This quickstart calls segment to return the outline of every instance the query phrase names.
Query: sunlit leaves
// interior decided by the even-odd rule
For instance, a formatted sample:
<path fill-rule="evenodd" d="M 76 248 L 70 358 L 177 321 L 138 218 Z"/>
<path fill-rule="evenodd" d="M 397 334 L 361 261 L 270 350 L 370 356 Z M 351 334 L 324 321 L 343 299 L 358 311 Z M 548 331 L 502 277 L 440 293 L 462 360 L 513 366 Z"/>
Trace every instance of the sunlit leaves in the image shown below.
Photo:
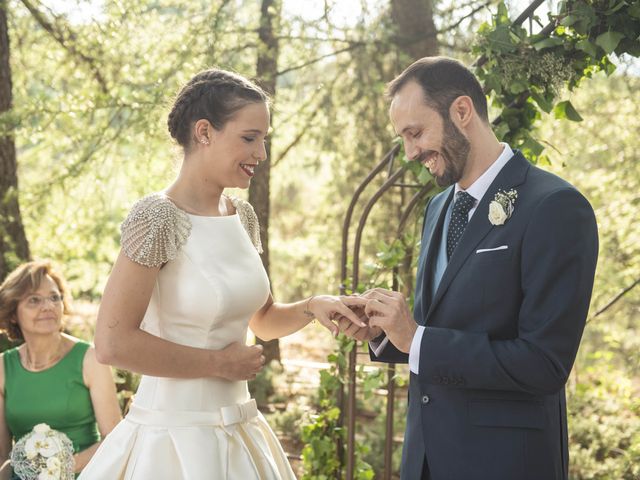
<path fill-rule="evenodd" d="M 62 14 L 57 24 L 67 42 L 63 47 L 34 21 L 30 13 L 17 1 L 10 6 L 10 25 L 14 95 L 14 110 L 0 120 L 0 128 L 7 124 L 16 127 L 22 213 L 35 256 L 53 258 L 62 263 L 76 293 L 98 296 L 117 252 L 119 241 L 119 226 L 133 200 L 166 186 L 174 176 L 180 153 L 172 144 L 166 131 L 166 116 L 173 97 L 181 85 L 199 70 L 209 67 L 214 60 L 251 77 L 254 67 L 251 50 L 240 46 L 253 26 L 249 15 L 238 16 L 233 13 L 242 6 L 238 2 L 162 0 L 158 1 L 132 0 L 104 2 L 103 9 L 95 19 L 79 17 L 72 22 Z M 91 59 L 105 81 L 106 92 L 96 81 L 86 61 L 78 57 L 79 53 Z M 216 42 L 210 28 L 216 23 Z"/>
<path fill-rule="evenodd" d="M 542 113 L 554 113 L 555 118 L 580 121 L 581 117 L 568 100 L 562 100 L 563 90 L 575 88 L 583 78 L 587 78 L 599 70 L 611 74 L 615 68 L 607 55 L 614 53 L 640 54 L 640 44 L 637 33 L 640 29 L 640 21 L 634 20 L 632 6 L 626 1 L 609 1 L 609 8 L 603 10 L 587 0 L 560 2 L 558 15 L 549 15 L 554 28 L 549 35 L 530 35 L 520 27 L 511 27 L 504 8 L 499 7 L 491 25 L 487 25 L 480 29 L 474 52 L 485 60 L 478 68 L 477 72 L 492 100 L 492 106 L 501 110 L 496 127 L 500 137 L 529 153 L 532 161 L 543 160 L 543 145 L 534 139 L 530 131 Z"/>
<path fill-rule="evenodd" d="M 563 119 L 565 118 L 569 120 L 579 122 L 583 120 L 583 119 L 573 106 L 569 100 L 560 102 L 555 106 L 553 111 L 556 118 L 559 119 Z"/>

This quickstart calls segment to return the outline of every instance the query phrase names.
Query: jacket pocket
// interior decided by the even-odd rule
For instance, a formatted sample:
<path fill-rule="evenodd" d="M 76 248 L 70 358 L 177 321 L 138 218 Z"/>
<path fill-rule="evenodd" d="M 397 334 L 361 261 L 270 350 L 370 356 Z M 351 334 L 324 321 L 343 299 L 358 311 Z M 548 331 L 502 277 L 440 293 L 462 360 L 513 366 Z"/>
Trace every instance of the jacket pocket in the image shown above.
<path fill-rule="evenodd" d="M 469 417 L 470 423 L 477 426 L 492 427 L 522 428 L 537 429 L 544 429 L 547 423 L 546 418 L 546 413 L 543 405 L 535 402 L 521 401 L 487 400 L 469 401 Z"/>
<path fill-rule="evenodd" d="M 472 254 L 474 262 L 477 264 L 483 264 L 497 262 L 506 261 L 510 260 L 514 253 L 514 249 L 507 247 L 509 246 L 503 245 L 507 248 L 479 248 Z"/>

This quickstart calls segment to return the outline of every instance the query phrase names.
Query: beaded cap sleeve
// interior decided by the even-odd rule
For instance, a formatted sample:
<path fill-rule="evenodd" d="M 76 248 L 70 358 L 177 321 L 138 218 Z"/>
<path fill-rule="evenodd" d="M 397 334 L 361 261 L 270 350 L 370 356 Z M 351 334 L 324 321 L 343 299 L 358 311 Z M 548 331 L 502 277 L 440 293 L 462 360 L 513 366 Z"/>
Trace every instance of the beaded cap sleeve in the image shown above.
<path fill-rule="evenodd" d="M 191 231 L 191 223 L 186 213 L 179 209 L 165 196 L 161 194 L 152 194 L 137 201 L 121 226 L 121 244 L 123 252 L 133 261 L 146 267 L 158 267 L 171 260 L 175 259 L 182 246 L 186 243 Z"/>
<path fill-rule="evenodd" d="M 243 200 L 233 196 L 227 196 L 235 208 L 242 224 L 259 254 L 263 253 L 260 234 L 260 228 L 257 216 L 251 204 Z"/>

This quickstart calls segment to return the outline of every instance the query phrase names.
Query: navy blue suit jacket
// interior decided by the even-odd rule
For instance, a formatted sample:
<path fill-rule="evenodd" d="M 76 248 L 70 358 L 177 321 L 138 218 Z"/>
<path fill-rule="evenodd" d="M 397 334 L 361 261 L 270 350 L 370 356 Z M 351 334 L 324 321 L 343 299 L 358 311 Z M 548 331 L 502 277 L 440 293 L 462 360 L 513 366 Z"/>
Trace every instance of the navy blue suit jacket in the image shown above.
<path fill-rule="evenodd" d="M 416 285 L 414 315 L 416 322 L 426 327 L 421 345 L 419 375 L 411 374 L 408 413 L 401 474 L 403 480 L 421 480 L 425 460 L 432 480 L 566 480 L 568 476 L 567 422 L 564 388 L 577 353 L 589 306 L 598 252 L 597 226 L 592 208 L 586 199 L 567 182 L 532 165 L 518 151 L 502 169 L 481 200 L 448 264 L 434 297 L 430 298 L 433 263 L 441 237 L 445 213 L 453 195 L 453 186 L 437 196 L 427 205 Z M 489 204 L 498 191 L 512 189 L 518 192 L 514 213 L 503 226 L 493 226 L 488 219 Z M 376 360 L 391 362 L 407 362 L 407 355 L 388 345 Z M 505 245 L 506 249 L 483 252 L 476 251 Z"/>

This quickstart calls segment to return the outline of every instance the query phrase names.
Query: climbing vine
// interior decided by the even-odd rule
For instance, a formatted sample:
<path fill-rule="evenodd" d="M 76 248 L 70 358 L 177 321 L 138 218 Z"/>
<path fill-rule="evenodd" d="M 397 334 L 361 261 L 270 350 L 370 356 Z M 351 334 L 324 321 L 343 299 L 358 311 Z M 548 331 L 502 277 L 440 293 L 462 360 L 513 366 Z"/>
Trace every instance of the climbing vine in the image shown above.
<path fill-rule="evenodd" d="M 532 134 L 535 124 L 544 113 L 553 114 L 556 118 L 581 121 L 581 117 L 569 100 L 563 99 L 566 90 L 572 91 L 581 81 L 600 71 L 610 75 L 615 69 L 610 56 L 626 54 L 636 57 L 640 56 L 640 2 L 629 0 L 569 0 L 560 2 L 558 14 L 549 14 L 548 25 L 537 34 L 530 34 L 525 28 L 513 24 L 503 3 L 499 4 L 498 9 L 491 22 L 483 24 L 478 31 L 478 39 L 472 50 L 480 59 L 476 64 L 476 72 L 499 115 L 494 122 L 495 130 L 500 139 L 522 150 L 525 155 L 534 162 L 548 162 L 548 158 L 543 152 L 546 146 Z M 534 20 L 542 25 L 538 17 Z"/>
<path fill-rule="evenodd" d="M 302 429 L 302 440 L 306 445 L 302 452 L 303 462 L 305 472 L 301 480 L 327 480 L 340 478 L 343 467 L 341 460 L 340 442 L 344 445 L 346 438 L 346 431 L 340 422 L 341 412 L 337 399 L 339 390 L 343 388 L 347 381 L 347 358 L 351 350 L 357 347 L 356 342 L 341 334 L 338 339 L 335 351 L 328 356 L 329 368 L 320 372 L 320 383 L 318 391 L 319 410 Z M 371 466 L 361 458 L 367 453 L 369 446 L 359 443 L 356 448 L 355 480 L 371 480 L 374 476 L 374 472 Z M 358 377 L 367 383 L 367 375 L 360 371 Z"/>

